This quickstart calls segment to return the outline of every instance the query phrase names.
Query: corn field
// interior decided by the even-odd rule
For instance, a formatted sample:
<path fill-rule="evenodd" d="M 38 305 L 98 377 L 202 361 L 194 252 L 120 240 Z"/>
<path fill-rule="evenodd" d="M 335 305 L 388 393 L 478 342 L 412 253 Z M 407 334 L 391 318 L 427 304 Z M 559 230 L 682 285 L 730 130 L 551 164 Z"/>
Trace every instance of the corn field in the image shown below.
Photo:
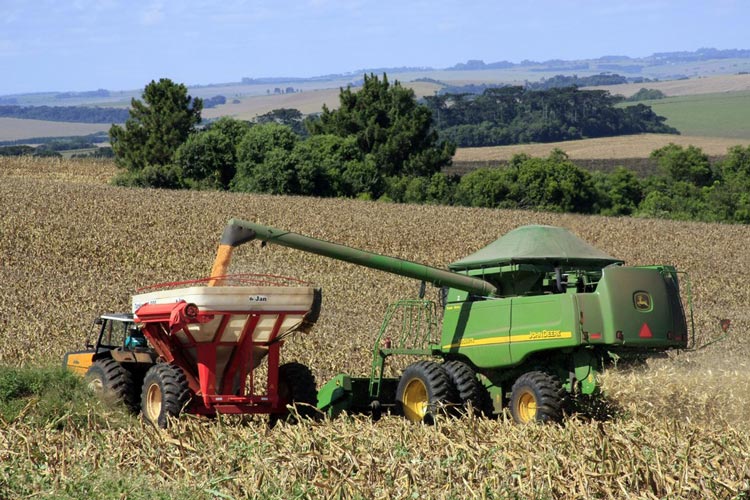
<path fill-rule="evenodd" d="M 439 419 L 434 426 L 415 425 L 392 415 L 375 422 L 360 415 L 270 428 L 262 417 L 202 419 L 186 416 L 165 432 L 87 398 L 43 426 L 28 416 L 40 402 L 33 399 L 13 421 L 0 420 L 0 498 L 423 498 L 747 498 L 750 494 L 750 297 L 750 228 L 743 226 L 559 214 L 192 191 L 185 192 L 118 188 L 107 185 L 115 170 L 110 162 L 0 157 L 0 365 L 18 367 L 58 366 L 65 351 L 82 348 L 93 337 L 92 320 L 101 313 L 130 311 L 130 295 L 139 288 L 156 283 L 205 277 L 209 272 L 226 220 L 236 217 L 442 268 L 523 224 L 561 225 L 596 247 L 631 264 L 673 264 L 690 276 L 697 349 L 650 361 L 645 366 L 613 368 L 603 374 L 603 387 L 616 416 L 605 419 L 573 415 L 560 426 L 516 426 L 506 416 L 493 420 L 479 418 Z M 282 351 L 282 362 L 299 361 L 311 367 L 319 384 L 342 371 L 356 376 L 369 375 L 373 343 L 388 302 L 416 296 L 419 282 L 290 249 L 251 243 L 237 248 L 229 272 L 281 274 L 313 282 L 323 288 L 322 316 L 311 333 L 292 337 Z M 726 317 L 732 321 L 727 338 L 714 342 L 722 333 L 718 322 Z"/>

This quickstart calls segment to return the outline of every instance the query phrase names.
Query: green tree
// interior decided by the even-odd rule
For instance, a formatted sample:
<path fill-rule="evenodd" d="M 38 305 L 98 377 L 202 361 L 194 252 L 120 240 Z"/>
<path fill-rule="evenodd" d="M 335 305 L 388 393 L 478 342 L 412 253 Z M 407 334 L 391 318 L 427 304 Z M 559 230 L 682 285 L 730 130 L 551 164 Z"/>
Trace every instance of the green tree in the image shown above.
<path fill-rule="evenodd" d="M 165 166 L 171 164 L 175 150 L 187 139 L 201 119 L 202 101 L 198 98 L 193 99 L 188 94 L 185 86 L 164 78 L 157 82 L 153 81 L 146 86 L 142 95 L 143 101 L 133 98 L 131 102 L 130 115 L 124 126 L 114 125 L 110 128 L 109 134 L 117 165 L 132 173 L 136 173 L 148 166 Z"/>
<path fill-rule="evenodd" d="M 332 135 L 317 135 L 297 143 L 294 148 L 292 154 L 297 165 L 296 171 L 298 180 L 299 194 L 318 196 L 353 196 L 360 194 L 346 177 L 347 167 L 361 164 L 361 154 L 352 138 L 343 138 Z"/>
<path fill-rule="evenodd" d="M 518 206 L 511 196 L 516 181 L 514 168 L 484 168 L 472 171 L 461 178 L 455 192 L 455 203 L 460 205 L 477 207 L 496 208 L 514 208 Z"/>
<path fill-rule="evenodd" d="M 605 215 L 614 216 L 629 215 L 636 211 L 637 207 L 643 199 L 643 189 L 640 182 L 633 172 L 621 166 L 616 168 L 614 172 L 608 174 L 601 172 L 596 172 L 593 177 L 596 188 L 599 192 L 599 196 L 600 214 Z"/>
<path fill-rule="evenodd" d="M 591 174 L 573 164 L 561 150 L 557 149 L 552 151 L 547 159 L 535 158 L 527 159 L 519 164 L 517 176 L 518 193 L 522 193 L 518 202 L 519 206 L 559 212 L 591 213 L 595 211 L 597 197 Z"/>
<path fill-rule="evenodd" d="M 257 117 L 255 121 L 260 124 L 275 123 L 288 126 L 297 134 L 301 136 L 307 136 L 307 131 L 304 125 L 304 118 L 302 114 L 299 110 L 291 108 L 278 108 Z"/>
<path fill-rule="evenodd" d="M 728 150 L 726 158 L 719 164 L 720 182 L 715 182 L 707 194 L 708 202 L 714 212 L 723 215 L 722 220 L 746 224 L 750 224 L 750 147 L 734 146 Z"/>
<path fill-rule="evenodd" d="M 333 111 L 324 106 L 320 118 L 307 122 L 312 135 L 329 134 L 345 137 L 355 136 L 357 146 L 367 159 L 358 171 L 370 169 L 366 165 L 374 165 L 381 177 L 399 175 L 430 176 L 450 164 L 455 148 L 452 144 L 439 141 L 437 134 L 432 128 L 432 115 L 427 107 L 417 103 L 413 90 L 402 87 L 397 80 L 392 86 L 384 73 L 382 80 L 373 75 L 365 75 L 363 87 L 355 92 L 349 87 L 340 91 L 340 107 Z M 381 193 L 370 193 L 376 197 Z"/>
<path fill-rule="evenodd" d="M 656 150 L 651 153 L 651 157 L 655 158 L 663 173 L 675 181 L 684 181 L 699 186 L 710 186 L 714 180 L 714 176 L 708 156 L 701 149 L 691 145 L 686 148 L 670 142 L 668 145 Z"/>
<path fill-rule="evenodd" d="M 250 128 L 249 123 L 240 121 L 229 117 L 224 117 L 211 124 L 207 130 L 191 134 L 185 142 L 179 146 L 174 156 L 174 162 L 181 172 L 181 177 L 185 185 L 196 188 L 221 189 L 227 189 L 236 172 L 237 154 L 237 148 L 242 138 Z"/>
<path fill-rule="evenodd" d="M 237 161 L 236 173 L 230 184 L 230 188 L 235 191 L 256 192 L 265 192 L 277 194 L 289 194 L 296 193 L 296 184 L 293 180 L 295 167 L 291 154 L 298 141 L 297 135 L 288 127 L 274 123 L 252 126 L 243 137 L 237 149 Z M 274 179 L 275 174 L 280 177 Z"/>

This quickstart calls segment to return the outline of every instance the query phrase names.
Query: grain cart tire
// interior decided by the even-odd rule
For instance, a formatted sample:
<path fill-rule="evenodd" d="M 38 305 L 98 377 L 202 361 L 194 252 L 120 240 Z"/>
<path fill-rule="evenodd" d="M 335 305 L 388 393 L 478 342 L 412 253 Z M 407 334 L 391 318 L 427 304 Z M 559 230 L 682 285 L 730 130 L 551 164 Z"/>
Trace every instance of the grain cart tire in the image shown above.
<path fill-rule="evenodd" d="M 170 417 L 177 418 L 190 400 L 190 392 L 187 380 L 182 370 L 177 366 L 165 363 L 158 363 L 151 367 L 145 375 L 141 397 L 141 403 L 144 419 L 161 428 L 167 428 Z"/>
<path fill-rule="evenodd" d="M 116 361 L 110 358 L 96 360 L 86 372 L 85 379 L 88 388 L 107 404 L 123 403 L 130 412 L 137 413 L 140 408 L 139 390 L 131 372 Z"/>
<path fill-rule="evenodd" d="M 314 418 L 319 415 L 317 408 L 317 391 L 315 378 L 309 367 L 303 364 L 295 362 L 291 362 L 279 366 L 279 395 L 283 401 L 286 401 L 288 406 L 292 406 L 292 410 L 281 414 L 270 414 L 269 423 L 272 428 L 278 421 L 282 420 L 288 423 L 297 423 L 298 418 Z"/>
<path fill-rule="evenodd" d="M 454 404 L 458 402 L 457 390 L 448 373 L 443 366 L 434 362 L 425 360 L 411 364 L 405 369 L 399 381 L 396 392 L 396 406 L 408 420 L 418 422 L 433 423 L 435 414 L 444 406 Z"/>
<path fill-rule="evenodd" d="M 556 377 L 540 371 L 530 371 L 519 376 L 512 388 L 510 402 L 510 408 L 513 419 L 518 423 L 525 424 L 531 422 L 559 422 L 562 418 L 565 391 Z"/>
<path fill-rule="evenodd" d="M 466 410 L 470 404 L 473 409 L 474 414 L 479 416 L 491 414 L 491 400 L 488 391 L 479 381 L 474 370 L 465 362 L 456 360 L 443 363 L 443 367 L 457 390 L 458 400 Z"/>

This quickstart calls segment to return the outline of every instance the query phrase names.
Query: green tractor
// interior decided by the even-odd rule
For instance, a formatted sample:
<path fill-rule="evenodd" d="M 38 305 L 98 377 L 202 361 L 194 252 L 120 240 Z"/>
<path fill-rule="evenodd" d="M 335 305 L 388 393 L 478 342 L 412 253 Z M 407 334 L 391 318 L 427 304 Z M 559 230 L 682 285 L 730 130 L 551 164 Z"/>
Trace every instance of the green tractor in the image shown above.
<path fill-rule="evenodd" d="M 441 407 L 472 406 L 475 413 L 498 414 L 506 405 L 518 423 L 557 421 L 561 420 L 569 394 L 596 394 L 599 390 L 597 375 L 609 360 L 629 356 L 641 356 L 687 347 L 690 338 L 683 302 L 689 303 L 689 286 L 682 300 L 677 269 L 667 265 L 631 267 L 593 247 L 563 228 L 537 225 L 519 227 L 475 253 L 453 263 L 445 270 L 382 255 L 232 218 L 224 232 L 219 254 L 225 256 L 223 267 L 213 270 L 212 277 L 224 273 L 229 260 L 227 250 L 252 239 L 290 247 L 423 281 L 419 299 L 402 300 L 390 305 L 374 346 L 370 377 L 354 377 L 340 373 L 318 391 L 318 408 L 333 415 L 342 411 L 379 413 L 385 409 L 396 410 L 412 421 L 429 421 Z M 389 357 L 403 355 L 424 357 L 406 367 L 400 377 L 385 377 L 385 366 Z M 438 304 L 424 299 L 424 282 L 435 284 L 443 290 Z"/>

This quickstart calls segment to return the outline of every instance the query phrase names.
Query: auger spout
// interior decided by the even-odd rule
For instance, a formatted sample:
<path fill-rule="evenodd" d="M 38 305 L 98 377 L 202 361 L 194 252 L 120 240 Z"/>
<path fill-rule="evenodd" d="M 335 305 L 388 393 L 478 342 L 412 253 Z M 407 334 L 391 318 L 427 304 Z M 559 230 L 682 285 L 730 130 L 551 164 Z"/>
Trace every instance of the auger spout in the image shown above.
<path fill-rule="evenodd" d="M 234 218 L 226 226 L 211 274 L 211 278 L 225 276 L 233 248 L 253 239 L 257 239 L 270 243 L 297 249 L 367 267 L 431 283 L 437 286 L 447 286 L 480 296 L 489 296 L 496 293 L 496 287 L 484 280 L 406 260 L 382 255 L 278 229 Z"/>

